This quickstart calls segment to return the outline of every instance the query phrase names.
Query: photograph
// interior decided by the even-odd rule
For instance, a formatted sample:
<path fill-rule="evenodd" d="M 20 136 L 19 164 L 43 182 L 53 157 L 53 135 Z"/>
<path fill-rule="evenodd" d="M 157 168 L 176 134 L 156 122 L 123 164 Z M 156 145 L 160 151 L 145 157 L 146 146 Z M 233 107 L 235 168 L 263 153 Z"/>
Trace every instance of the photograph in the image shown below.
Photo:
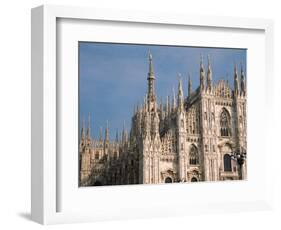
<path fill-rule="evenodd" d="M 79 128 L 78 138 L 79 170 L 79 187 L 96 186 L 207 182 L 242 180 L 247 180 L 247 49 L 223 47 L 197 47 L 191 46 L 139 44 L 128 44 L 78 41 L 78 55 L 79 107 L 77 124 Z"/>

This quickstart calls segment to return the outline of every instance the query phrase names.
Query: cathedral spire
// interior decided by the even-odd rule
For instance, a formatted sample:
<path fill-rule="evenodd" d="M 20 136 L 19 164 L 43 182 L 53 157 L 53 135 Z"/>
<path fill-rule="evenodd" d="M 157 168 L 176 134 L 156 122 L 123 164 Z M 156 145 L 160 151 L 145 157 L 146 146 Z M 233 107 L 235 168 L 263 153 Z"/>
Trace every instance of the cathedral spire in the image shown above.
<path fill-rule="evenodd" d="M 122 143 L 125 144 L 128 142 L 128 132 L 126 128 L 125 121 L 124 119 L 123 125 L 122 138 Z"/>
<path fill-rule="evenodd" d="M 234 69 L 234 93 L 237 95 L 239 92 L 239 85 L 238 74 L 237 69 L 237 65 L 235 62 Z"/>
<path fill-rule="evenodd" d="M 125 131 L 125 119 L 123 122 L 122 138 L 122 142 L 124 145 L 125 141 L 125 134 L 126 136 Z"/>
<path fill-rule="evenodd" d="M 167 117 L 170 113 L 170 96 L 168 95 L 166 99 L 166 115 Z"/>
<path fill-rule="evenodd" d="M 85 122 L 84 113 L 82 116 L 82 122 L 81 137 L 81 144 L 84 145 L 85 143 Z"/>
<path fill-rule="evenodd" d="M 149 52 L 149 73 L 147 73 L 151 76 L 155 75 L 154 74 L 154 70 L 152 60 L 152 55 L 150 51 Z"/>
<path fill-rule="evenodd" d="M 105 136 L 105 142 L 109 142 L 109 130 L 108 119 L 106 123 Z"/>
<path fill-rule="evenodd" d="M 147 97 L 149 102 L 155 101 L 155 97 L 154 82 L 155 78 L 154 74 L 154 70 L 152 60 L 152 55 L 149 50 L 149 70 L 147 79 L 148 81 L 148 97 Z"/>
<path fill-rule="evenodd" d="M 243 67 L 241 62 L 241 91 L 244 95 L 246 91 L 246 87 L 245 78 Z"/>
<path fill-rule="evenodd" d="M 207 87 L 210 91 L 212 87 L 212 71 L 210 59 L 210 57 L 208 54 L 208 65 L 207 80 Z"/>
<path fill-rule="evenodd" d="M 190 98 L 192 91 L 192 83 L 190 74 L 188 74 L 188 97 Z"/>
<path fill-rule="evenodd" d="M 128 136 L 128 131 L 129 130 L 125 129 L 125 143 L 128 143 L 129 135 Z"/>
<path fill-rule="evenodd" d="M 118 130 L 117 128 L 116 133 L 115 142 L 118 143 L 119 141 L 119 135 Z"/>
<path fill-rule="evenodd" d="M 176 109 L 176 96 L 175 91 L 173 86 L 173 111 L 177 110 Z"/>
<path fill-rule="evenodd" d="M 102 127 L 100 127 L 100 132 L 99 141 L 102 142 L 103 140 L 102 131 Z"/>
<path fill-rule="evenodd" d="M 205 89 L 205 72 L 203 62 L 203 57 L 201 54 L 200 63 L 200 89 L 203 90 Z"/>
<path fill-rule="evenodd" d="M 91 116 L 89 112 L 88 117 L 88 121 L 87 136 L 87 144 L 89 145 L 91 142 Z"/>
<path fill-rule="evenodd" d="M 160 118 L 162 121 L 163 117 L 163 101 L 161 96 L 160 101 Z"/>
<path fill-rule="evenodd" d="M 229 87 L 229 73 L 227 73 L 226 76 L 226 83 Z"/>
<path fill-rule="evenodd" d="M 139 113 L 139 103 L 138 101 L 136 109 L 137 113 Z"/>
<path fill-rule="evenodd" d="M 183 94 L 182 81 L 180 74 L 177 76 L 179 76 L 178 91 L 178 109 L 181 111 L 183 111 L 184 103 L 184 98 Z"/>

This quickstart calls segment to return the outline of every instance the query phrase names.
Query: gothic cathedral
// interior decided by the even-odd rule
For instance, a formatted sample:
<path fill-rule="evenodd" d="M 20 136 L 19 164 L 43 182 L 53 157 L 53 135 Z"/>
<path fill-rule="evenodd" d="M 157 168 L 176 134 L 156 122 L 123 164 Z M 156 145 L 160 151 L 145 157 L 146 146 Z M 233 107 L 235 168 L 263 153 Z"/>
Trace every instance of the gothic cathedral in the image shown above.
<path fill-rule="evenodd" d="M 190 76 L 188 82 L 188 95 L 184 96 L 182 80 L 179 76 L 177 96 L 174 92 L 173 97 L 167 96 L 165 103 L 157 101 L 155 86 L 156 77 L 154 71 L 151 54 L 149 54 L 149 69 L 147 77 L 148 88 L 143 104 L 136 107 L 132 117 L 131 128 L 129 132 L 124 128 L 121 136 L 117 133 L 115 141 L 109 141 L 109 129 L 107 124 L 104 137 L 101 130 L 99 139 L 91 138 L 90 115 L 87 129 L 86 131 L 84 118 L 81 132 L 79 150 L 79 186 L 142 184 L 150 184 L 184 182 L 212 181 L 245 179 L 247 175 L 247 161 L 241 165 L 233 153 L 246 152 L 247 141 L 246 96 L 246 81 L 242 65 L 240 75 L 235 64 L 234 69 L 234 85 L 232 90 L 228 81 L 221 80 L 214 84 L 212 78 L 212 68 L 209 58 L 206 72 L 201 56 L 200 67 L 200 85 L 193 91 Z"/>

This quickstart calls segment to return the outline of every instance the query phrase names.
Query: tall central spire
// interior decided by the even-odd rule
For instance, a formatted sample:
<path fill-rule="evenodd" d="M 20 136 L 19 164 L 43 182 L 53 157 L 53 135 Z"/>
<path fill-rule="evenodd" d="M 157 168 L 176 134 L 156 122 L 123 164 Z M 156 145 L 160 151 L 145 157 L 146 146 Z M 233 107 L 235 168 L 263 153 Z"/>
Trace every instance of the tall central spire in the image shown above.
<path fill-rule="evenodd" d="M 200 61 L 200 89 L 203 90 L 205 89 L 205 72 L 203 62 L 203 57 L 201 54 Z"/>
<path fill-rule="evenodd" d="M 155 78 L 154 74 L 154 70 L 152 60 L 152 55 L 149 51 L 149 70 L 147 79 L 148 81 L 148 101 L 150 102 L 155 101 L 154 83 Z"/>
<path fill-rule="evenodd" d="M 212 73 L 211 64 L 210 57 L 208 54 L 208 65 L 207 80 L 207 87 L 210 91 L 212 87 Z"/>
<path fill-rule="evenodd" d="M 183 111 L 184 103 L 183 89 L 182 86 L 182 80 L 180 75 L 177 76 L 179 76 L 178 91 L 178 107 L 179 111 Z"/>

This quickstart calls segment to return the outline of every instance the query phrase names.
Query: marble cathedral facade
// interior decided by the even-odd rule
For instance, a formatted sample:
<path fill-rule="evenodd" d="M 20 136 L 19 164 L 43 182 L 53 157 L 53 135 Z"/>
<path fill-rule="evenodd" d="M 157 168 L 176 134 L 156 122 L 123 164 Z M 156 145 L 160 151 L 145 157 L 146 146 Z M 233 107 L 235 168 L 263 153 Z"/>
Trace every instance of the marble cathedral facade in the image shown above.
<path fill-rule="evenodd" d="M 193 92 L 191 79 L 188 80 L 188 95 L 184 95 L 182 82 L 179 78 L 177 93 L 171 99 L 168 95 L 165 103 L 158 102 L 154 86 L 156 79 L 153 66 L 151 53 L 149 59 L 149 69 L 147 78 L 148 88 L 143 104 L 135 109 L 132 119 L 131 128 L 128 133 L 124 128 L 120 139 L 118 133 L 115 141 L 110 141 L 108 124 L 103 138 L 102 131 L 98 140 L 91 138 L 90 125 L 85 131 L 85 122 L 83 121 L 81 133 L 79 150 L 80 168 L 80 177 L 79 182 L 80 186 L 116 185 L 131 184 L 149 184 L 183 182 L 210 181 L 245 179 L 247 175 L 247 162 L 240 167 L 236 160 L 231 157 L 232 153 L 238 149 L 246 150 L 247 142 L 246 137 L 247 133 L 246 106 L 246 84 L 244 72 L 242 67 L 239 75 L 235 64 L 233 77 L 234 85 L 232 90 L 228 81 L 221 80 L 214 84 L 212 78 L 212 69 L 209 58 L 206 71 L 201 57 L 200 66 L 200 84 Z"/>

